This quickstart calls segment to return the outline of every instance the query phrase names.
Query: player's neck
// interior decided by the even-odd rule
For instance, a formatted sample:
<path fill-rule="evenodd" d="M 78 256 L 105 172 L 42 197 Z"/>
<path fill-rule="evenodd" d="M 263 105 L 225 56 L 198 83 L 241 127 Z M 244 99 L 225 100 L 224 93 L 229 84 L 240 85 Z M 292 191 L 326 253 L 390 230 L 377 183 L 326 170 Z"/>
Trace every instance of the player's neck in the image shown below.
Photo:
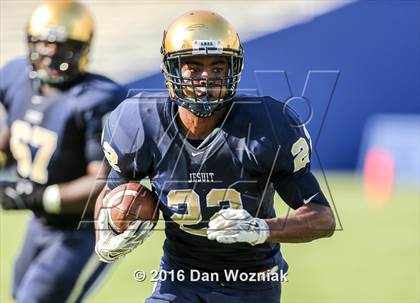
<path fill-rule="evenodd" d="M 46 83 L 43 83 L 40 88 L 40 90 L 43 96 L 49 96 L 54 95 L 60 92 L 60 90 L 56 87 L 54 87 Z"/>
<path fill-rule="evenodd" d="M 178 117 L 177 122 L 180 127 L 180 129 L 184 135 L 191 139 L 205 139 L 219 124 L 224 117 L 226 113 L 226 107 L 220 110 L 215 112 L 211 117 L 207 118 L 200 118 L 196 116 L 186 109 L 182 107 L 178 107 L 178 111 L 179 113 Z"/>

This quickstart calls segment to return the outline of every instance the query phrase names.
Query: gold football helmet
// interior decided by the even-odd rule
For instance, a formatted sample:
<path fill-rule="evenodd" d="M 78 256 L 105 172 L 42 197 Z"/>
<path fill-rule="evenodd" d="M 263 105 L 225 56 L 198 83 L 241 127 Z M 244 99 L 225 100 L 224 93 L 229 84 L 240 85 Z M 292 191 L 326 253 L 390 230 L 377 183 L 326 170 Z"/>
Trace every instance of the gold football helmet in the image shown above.
<path fill-rule="evenodd" d="M 179 105 L 184 107 L 199 117 L 209 117 L 216 111 L 228 103 L 235 95 L 243 67 L 243 49 L 238 34 L 229 22 L 221 16 L 211 11 L 193 11 L 185 14 L 176 19 L 164 32 L 161 50 L 162 58 L 162 69 L 171 98 Z M 227 59 L 228 71 L 226 76 L 214 78 L 195 78 L 182 77 L 181 66 L 183 60 L 193 56 L 222 56 Z M 208 87 L 217 85 L 219 94 L 216 98 L 207 94 L 198 96 L 195 92 L 193 96 L 185 94 L 186 88 L 195 91 L 201 86 L 206 92 Z M 199 84 L 193 84 L 200 80 Z"/>
<path fill-rule="evenodd" d="M 30 61 L 34 70 L 30 73 L 31 78 L 39 78 L 41 81 L 52 84 L 61 84 L 72 80 L 85 71 L 88 61 L 88 55 L 94 31 L 94 21 L 87 7 L 83 4 L 68 0 L 45 1 L 35 9 L 30 18 L 27 28 L 27 35 Z"/>

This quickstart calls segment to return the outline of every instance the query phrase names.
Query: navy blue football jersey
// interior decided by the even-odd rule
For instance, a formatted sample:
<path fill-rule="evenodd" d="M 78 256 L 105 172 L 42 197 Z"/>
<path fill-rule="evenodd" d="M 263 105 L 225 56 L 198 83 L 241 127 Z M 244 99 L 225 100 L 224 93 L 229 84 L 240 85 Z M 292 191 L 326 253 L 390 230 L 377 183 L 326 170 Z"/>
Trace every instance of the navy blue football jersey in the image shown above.
<path fill-rule="evenodd" d="M 297 117 L 285 104 L 268 97 L 236 97 L 228 108 L 226 116 L 220 125 L 201 143 L 190 142 L 177 126 L 177 105 L 164 95 L 151 94 L 144 92 L 123 102 L 113 111 L 104 128 L 103 149 L 112 169 L 108 179 L 108 187 L 113 188 L 130 180 L 139 180 L 146 176 L 150 178 L 153 189 L 159 197 L 159 205 L 165 220 L 166 240 L 164 246 L 165 257 L 170 261 L 181 266 L 209 271 L 221 271 L 232 268 L 247 271 L 257 271 L 282 263 L 279 244 L 267 242 L 253 247 L 249 243 L 223 244 L 206 239 L 206 231 L 210 218 L 222 208 L 245 208 L 251 215 L 261 218 L 272 218 L 276 216 L 273 204 L 275 190 L 294 210 L 310 199 L 312 203 L 328 204 L 310 170 L 311 142 L 306 129 L 300 125 Z"/>
<path fill-rule="evenodd" d="M 38 82 L 29 78 L 29 66 L 27 60 L 17 59 L 4 66 L 0 71 L 0 100 L 7 112 L 7 125 L 10 131 L 10 148 L 16 163 L 18 176 L 35 183 L 49 185 L 71 181 L 86 174 L 87 164 L 92 161 L 103 160 L 103 154 L 100 141 L 104 117 L 116 107 L 125 97 L 123 89 L 114 82 L 105 77 L 88 73 L 82 76 L 73 84 L 56 94 L 49 96 L 40 95 Z M 80 215 L 62 215 L 56 216 L 38 213 L 39 216 L 48 218 L 48 222 L 66 223 L 80 221 Z"/>

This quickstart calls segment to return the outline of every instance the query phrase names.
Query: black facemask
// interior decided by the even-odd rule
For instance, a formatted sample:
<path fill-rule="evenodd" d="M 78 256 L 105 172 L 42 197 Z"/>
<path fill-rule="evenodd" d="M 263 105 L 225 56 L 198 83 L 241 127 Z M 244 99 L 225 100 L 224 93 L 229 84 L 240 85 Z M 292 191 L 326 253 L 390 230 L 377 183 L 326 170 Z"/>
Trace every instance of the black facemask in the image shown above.
<path fill-rule="evenodd" d="M 51 43 L 46 41 L 38 40 L 35 37 L 28 36 L 29 58 L 32 66 L 32 70 L 30 73 L 30 78 L 37 78 L 43 82 L 53 85 L 58 86 L 71 82 L 80 75 L 79 65 L 83 55 L 87 50 L 87 45 L 81 41 L 68 40 L 65 42 L 57 42 Z"/>

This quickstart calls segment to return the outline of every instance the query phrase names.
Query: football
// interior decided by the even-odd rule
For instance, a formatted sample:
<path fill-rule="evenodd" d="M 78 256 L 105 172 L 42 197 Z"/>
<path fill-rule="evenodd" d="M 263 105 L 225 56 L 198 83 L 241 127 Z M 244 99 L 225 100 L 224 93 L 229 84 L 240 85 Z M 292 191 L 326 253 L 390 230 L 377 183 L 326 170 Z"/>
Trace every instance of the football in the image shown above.
<path fill-rule="evenodd" d="M 126 183 L 117 187 L 107 194 L 104 202 L 109 213 L 109 224 L 111 229 L 117 234 L 123 233 L 134 220 L 142 220 L 144 221 L 149 220 L 156 224 L 159 218 L 159 213 L 157 199 L 156 195 L 151 191 L 139 183 Z"/>

